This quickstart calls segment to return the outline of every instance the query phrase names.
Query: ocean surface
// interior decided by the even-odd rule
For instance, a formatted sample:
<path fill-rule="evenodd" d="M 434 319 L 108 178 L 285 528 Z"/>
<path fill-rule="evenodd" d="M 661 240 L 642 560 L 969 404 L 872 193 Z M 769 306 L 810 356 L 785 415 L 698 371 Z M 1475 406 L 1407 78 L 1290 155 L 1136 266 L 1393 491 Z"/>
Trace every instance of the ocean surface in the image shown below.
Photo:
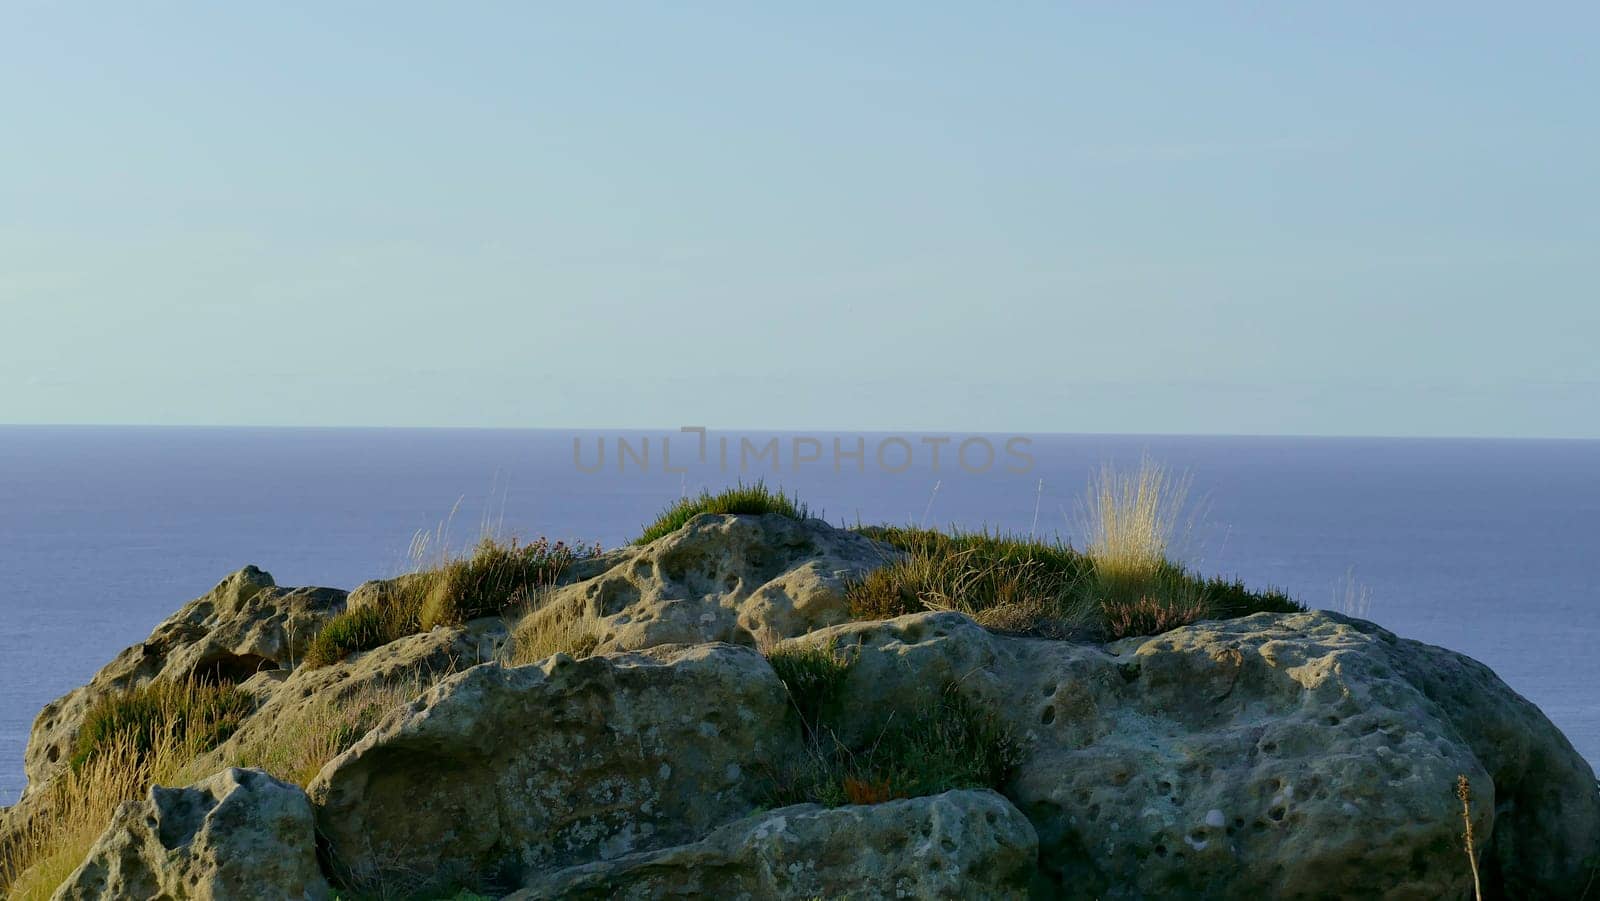
<path fill-rule="evenodd" d="M 39 707 L 79 683 L 187 601 L 245 564 L 259 564 L 284 585 L 351 586 L 404 571 L 415 532 L 444 530 L 454 545 L 470 543 L 487 524 L 505 533 L 621 544 L 681 493 L 759 477 L 796 492 L 830 521 L 953 524 L 1073 537 L 1076 505 L 1093 470 L 1105 463 L 1136 467 L 1142 455 L 1189 473 L 1203 514 L 1179 554 L 1203 572 L 1237 575 L 1253 586 L 1280 586 L 1313 608 L 1365 607 L 1367 617 L 1402 635 L 1472 654 L 1545 711 L 1594 765 L 1600 761 L 1600 442 L 1116 436 L 986 436 L 994 463 L 974 441 L 962 468 L 955 455 L 967 436 L 772 433 L 749 437 L 755 449 L 778 437 L 779 472 L 768 456 L 739 472 L 739 435 L 711 432 L 702 464 L 696 435 L 676 432 L 0 427 L 0 805 L 13 802 L 23 786 L 21 753 Z M 800 447 L 817 461 L 793 463 L 794 438 L 814 438 Z M 1005 449 L 1010 437 L 1022 437 L 1031 463 Z M 847 455 L 863 442 L 865 458 L 834 457 L 834 438 Z M 618 438 L 635 450 L 618 472 Z M 661 441 L 671 438 L 671 471 L 663 471 Z M 722 437 L 730 438 L 729 462 L 720 463 Z M 635 461 L 648 442 L 649 472 Z M 594 469 L 603 442 L 606 466 Z"/>

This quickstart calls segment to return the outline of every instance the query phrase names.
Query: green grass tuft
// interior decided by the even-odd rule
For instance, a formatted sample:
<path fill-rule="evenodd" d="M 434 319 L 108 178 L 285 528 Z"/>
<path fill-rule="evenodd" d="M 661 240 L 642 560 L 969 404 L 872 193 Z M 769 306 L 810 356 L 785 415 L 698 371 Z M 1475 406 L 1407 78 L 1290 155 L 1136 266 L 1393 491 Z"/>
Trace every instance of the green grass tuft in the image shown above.
<path fill-rule="evenodd" d="M 667 507 L 655 521 L 633 542 L 637 545 L 645 544 L 679 529 L 694 517 L 703 513 L 720 514 L 779 514 L 793 519 L 802 520 L 810 517 L 808 508 L 781 490 L 774 492 L 768 489 L 761 480 L 750 485 L 740 484 L 714 494 L 704 490 L 696 497 L 682 499 Z"/>
<path fill-rule="evenodd" d="M 483 538 L 468 556 L 447 559 L 435 568 L 404 576 L 391 583 L 389 592 L 376 603 L 333 616 L 311 641 L 304 663 L 312 668 L 328 665 L 355 653 L 375 648 L 411 634 L 426 632 L 439 625 L 458 625 L 479 617 L 497 615 L 529 599 L 532 594 L 555 583 L 567 566 L 598 553 L 597 547 L 571 545 L 540 539 L 529 544 Z"/>
<path fill-rule="evenodd" d="M 771 657 L 804 723 L 806 754 L 799 765 L 773 775 L 769 800 L 775 807 L 808 802 L 831 806 L 879 803 L 897 798 L 920 797 L 957 789 L 982 788 L 1002 790 L 1021 760 L 1020 744 L 993 713 L 963 697 L 953 684 L 946 686 L 930 709 L 884 711 L 882 728 L 868 740 L 854 747 L 844 744 L 830 722 L 850 665 L 830 648 L 775 652 Z"/>
<path fill-rule="evenodd" d="M 1206 618 L 1230 618 L 1257 612 L 1297 612 L 1305 609 L 1279 591 L 1253 592 L 1235 580 L 1200 578 L 1178 564 L 1163 559 L 1142 567 L 1130 567 L 1124 557 L 1108 568 L 1099 559 L 1058 542 L 984 532 L 950 533 L 918 528 L 878 526 L 858 530 L 902 552 L 901 556 L 851 584 L 846 593 L 854 616 L 864 619 L 881 619 L 929 609 L 960 611 L 994 630 L 1047 637 L 1112 640 L 1133 635 L 1156 634 Z"/>
<path fill-rule="evenodd" d="M 830 713 L 841 692 L 849 672 L 850 662 L 831 646 L 806 646 L 780 645 L 767 654 L 767 659 L 786 689 L 799 715 L 808 738 L 814 740 L 823 718 Z"/>
<path fill-rule="evenodd" d="M 174 682 L 155 680 L 135 688 L 102 696 L 86 713 L 68 763 L 73 770 L 80 769 L 106 748 L 114 746 L 141 758 L 151 753 L 158 745 L 174 736 L 184 736 L 193 753 L 208 750 L 227 740 L 255 707 L 253 696 L 228 683 L 217 684 L 198 681 Z"/>

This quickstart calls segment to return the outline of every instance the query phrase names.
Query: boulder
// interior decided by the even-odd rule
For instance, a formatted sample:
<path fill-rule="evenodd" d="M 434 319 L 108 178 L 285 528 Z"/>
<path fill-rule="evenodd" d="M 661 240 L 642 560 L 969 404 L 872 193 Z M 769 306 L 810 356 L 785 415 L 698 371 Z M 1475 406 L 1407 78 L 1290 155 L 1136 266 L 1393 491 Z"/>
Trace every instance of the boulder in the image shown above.
<path fill-rule="evenodd" d="M 584 563 L 566 575 L 567 583 L 548 593 L 537 616 L 560 618 L 581 616 L 598 622 L 599 651 L 642 649 L 660 645 L 722 642 L 749 645 L 790 637 L 850 619 L 844 592 L 848 582 L 882 565 L 898 552 L 854 532 L 835 528 L 820 520 L 797 520 L 777 514 L 753 515 L 700 514 L 679 529 L 644 546 L 621 548 Z"/>
<path fill-rule="evenodd" d="M 325 667 L 270 671 L 245 684 L 264 698 L 260 706 L 223 745 L 202 755 L 187 771 L 210 773 L 229 765 L 266 765 L 258 758 L 261 747 L 272 747 L 274 734 L 282 730 L 317 730 L 346 729 L 354 723 L 334 711 L 353 706 L 358 708 L 382 701 L 398 705 L 420 694 L 448 676 L 493 658 L 503 644 L 506 632 L 504 623 L 497 619 L 478 620 L 461 627 L 440 627 L 428 632 L 408 636 Z M 350 744 L 362 736 L 358 734 L 344 738 Z M 338 746 L 331 746 L 326 753 L 338 752 Z"/>
<path fill-rule="evenodd" d="M 698 841 L 661 850 L 641 852 L 561 870 L 536 881 L 507 901 L 561 898 L 571 901 L 676 897 L 717 897 L 730 901 L 856 897 L 1025 899 L 1036 867 L 1037 839 L 1029 821 L 1003 797 L 991 791 L 952 791 L 943 794 L 871 805 L 826 809 L 816 805 L 799 805 L 757 814 L 723 826 Z"/>
<path fill-rule="evenodd" d="M 1474 823 L 1490 891 L 1521 898 L 1578 898 L 1591 874 L 1587 857 L 1600 847 L 1600 800 L 1590 768 L 1546 717 L 1480 665 L 1460 655 L 1399 638 L 1369 623 L 1321 611 L 1201 623 L 1155 637 L 1130 639 L 1105 647 L 989 634 L 958 613 L 937 613 L 835 627 L 799 640 L 832 645 L 856 659 L 842 694 L 839 730 L 846 738 L 870 734 L 886 709 L 915 708 L 946 684 L 1004 716 L 1024 746 L 1024 760 L 1005 792 L 1032 821 L 1040 838 L 1040 870 L 1056 895 L 1090 898 L 1428 898 L 1465 897 L 1471 891 L 1456 778 L 1468 776 L 1474 795 Z"/>
<path fill-rule="evenodd" d="M 56 901 L 92 901 L 138 898 L 288 901 L 314 901 L 331 897 L 331 891 L 317 865 L 312 807 L 303 791 L 256 770 L 229 769 L 188 788 L 152 788 L 145 799 L 124 803 L 83 862 L 55 893 Z"/>
<path fill-rule="evenodd" d="M 324 622 L 344 608 L 345 593 L 331 588 L 278 588 L 269 574 L 251 565 L 237 572 L 157 626 L 146 641 L 126 649 L 85 684 L 47 705 L 36 718 L 25 754 L 25 768 L 30 793 L 55 776 L 67 762 L 85 713 L 104 695 L 140 686 L 156 678 L 178 681 L 196 679 L 245 683 L 261 673 L 294 666 Z"/>
<path fill-rule="evenodd" d="M 451 887 L 516 888 L 540 872 L 693 841 L 717 826 L 750 812 L 763 800 L 765 768 L 781 765 L 798 752 L 799 734 L 784 687 L 759 653 L 727 645 L 704 645 L 671 653 L 574 659 L 561 653 L 536 666 L 509 668 L 490 662 L 443 681 L 325 767 L 308 789 L 318 808 L 318 827 L 335 876 L 357 888 L 392 892 Z"/>

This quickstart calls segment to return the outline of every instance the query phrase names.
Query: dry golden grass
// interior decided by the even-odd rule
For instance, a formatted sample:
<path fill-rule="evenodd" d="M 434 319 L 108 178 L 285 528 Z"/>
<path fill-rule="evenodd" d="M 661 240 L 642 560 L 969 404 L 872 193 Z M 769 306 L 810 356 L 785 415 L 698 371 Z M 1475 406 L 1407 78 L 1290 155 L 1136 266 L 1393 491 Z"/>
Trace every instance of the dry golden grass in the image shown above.
<path fill-rule="evenodd" d="M 1456 789 L 1458 798 L 1462 805 L 1462 814 L 1464 825 L 1464 831 L 1462 837 L 1469 864 L 1473 882 L 1475 901 L 1481 901 L 1483 897 L 1478 864 L 1475 833 L 1471 813 L 1472 793 L 1469 778 L 1463 774 L 1458 776 Z"/>
<path fill-rule="evenodd" d="M 581 658 L 592 655 L 599 643 L 602 624 L 580 600 L 562 609 L 543 608 L 532 605 L 515 626 L 502 658 L 507 665 L 516 666 L 529 665 L 547 658 L 558 652 Z"/>
<path fill-rule="evenodd" d="M 321 697 L 273 722 L 273 729 L 251 733 L 247 739 L 225 747 L 221 766 L 207 764 L 207 757 L 191 763 L 179 777 L 186 784 L 204 778 L 223 765 L 260 769 L 281 780 L 306 787 L 327 763 L 355 744 L 392 712 L 404 706 L 434 681 L 418 678 L 395 685 L 368 685 L 343 698 Z"/>
<path fill-rule="evenodd" d="M 105 740 L 94 755 L 75 768 L 70 768 L 47 787 L 27 829 L 0 862 L 0 885 L 14 901 L 44 901 L 81 864 L 121 803 L 141 797 L 152 784 L 173 784 L 185 763 L 204 750 L 208 736 L 172 721 L 141 735 L 127 729 Z"/>
<path fill-rule="evenodd" d="M 409 635 L 428 631 L 439 625 L 458 625 L 479 617 L 500 615 L 521 599 L 555 584 L 566 567 L 599 552 L 597 547 L 570 545 L 541 538 L 526 544 L 513 539 L 481 538 L 469 554 L 457 555 L 429 550 L 439 546 L 423 536 L 413 542 L 412 557 L 419 570 L 394 581 L 387 596 L 380 603 L 340 613 L 328 621 L 310 644 L 304 663 L 318 668 Z"/>
<path fill-rule="evenodd" d="M 1125 472 L 1107 464 L 1092 478 L 1080 510 L 1080 528 L 1085 540 L 1085 553 L 1094 561 L 1097 579 L 1115 592 L 1117 586 L 1148 584 L 1167 564 L 1167 555 L 1182 523 L 1192 479 L 1186 473 L 1171 473 L 1166 467 L 1145 456 L 1135 472 Z"/>

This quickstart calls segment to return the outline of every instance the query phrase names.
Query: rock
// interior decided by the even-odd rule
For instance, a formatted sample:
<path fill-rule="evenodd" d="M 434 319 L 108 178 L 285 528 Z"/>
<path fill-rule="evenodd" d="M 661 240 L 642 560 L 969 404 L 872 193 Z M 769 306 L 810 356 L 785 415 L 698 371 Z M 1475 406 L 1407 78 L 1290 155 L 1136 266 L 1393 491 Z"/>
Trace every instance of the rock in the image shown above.
<path fill-rule="evenodd" d="M 793 636 L 850 619 L 844 590 L 848 581 L 882 565 L 897 552 L 854 532 L 834 528 L 820 520 L 796 520 L 780 515 L 725 515 L 701 514 L 676 531 L 643 546 L 617 549 L 568 573 L 571 583 L 552 590 L 537 616 L 568 617 L 582 614 L 599 621 L 599 651 L 636 650 L 662 645 L 720 641 L 748 645 Z"/>
<path fill-rule="evenodd" d="M 357 887 L 417 889 L 408 872 L 427 874 L 428 888 L 459 886 L 515 888 L 542 871 L 693 841 L 716 826 L 751 812 L 764 795 L 763 768 L 781 765 L 798 752 L 799 732 L 784 688 L 763 658 L 751 649 L 708 644 L 656 659 L 637 654 L 575 660 L 561 653 L 536 666 L 481 665 L 445 680 L 326 766 L 308 789 L 318 808 L 318 825 L 336 876 Z"/>
<path fill-rule="evenodd" d="M 130 689 L 157 678 L 180 681 L 192 678 L 244 683 L 260 672 L 288 667 L 298 660 L 321 625 L 344 607 L 345 592 L 321 588 L 280 589 L 267 573 L 251 565 L 227 577 L 206 595 L 189 603 L 157 627 L 146 641 L 125 650 L 86 684 L 47 705 L 36 719 L 25 754 L 29 793 L 53 778 L 67 762 L 84 716 L 98 699 L 110 693 Z"/>
<path fill-rule="evenodd" d="M 1025 899 L 1036 867 L 1037 838 L 1030 822 L 1003 797 L 991 791 L 954 791 L 934 796 L 831 809 L 801 804 L 751 816 L 719 828 L 697 842 L 656 851 L 642 852 L 562 870 L 536 881 L 510 899 L 641 899 L 672 897 L 718 897 L 729 901 L 855 897 Z"/>
<path fill-rule="evenodd" d="M 1591 874 L 1584 858 L 1600 845 L 1600 803 L 1591 769 L 1547 719 L 1480 665 L 1458 654 L 1400 639 L 1369 623 L 1315 611 L 1201 623 L 1152 638 L 1129 639 L 1107 647 L 991 635 L 957 613 L 921 614 L 824 630 L 799 641 L 832 644 L 858 659 L 848 677 L 839 727 L 842 735 L 868 735 L 884 709 L 915 707 L 946 683 L 1004 716 L 1025 746 L 1024 760 L 1005 792 L 1034 823 L 1040 840 L 1042 874 L 1062 896 L 1092 898 L 1436 898 L 1468 896 L 1470 886 L 1455 779 L 1468 775 L 1475 795 L 1475 825 L 1490 891 L 1521 898 L 1577 898 Z"/>
<path fill-rule="evenodd" d="M 271 684 L 254 686 L 265 700 L 225 744 L 201 756 L 192 769 L 204 772 L 239 763 L 255 765 L 261 762 L 250 758 L 250 749 L 270 743 L 273 732 L 284 729 L 328 729 L 327 710 L 350 702 L 361 704 L 392 696 L 413 698 L 449 676 L 493 658 L 505 640 L 505 623 L 496 619 L 475 621 L 464 627 L 439 627 L 427 633 L 406 636 L 375 649 L 323 667 L 272 671 L 256 678 L 273 677 Z"/>
<path fill-rule="evenodd" d="M 289 899 L 328 899 L 332 894 L 317 865 L 312 809 L 304 792 L 256 770 L 229 769 L 188 788 L 152 788 L 144 800 L 124 803 L 83 862 L 54 894 L 56 901 L 145 898 L 285 901 Z"/>

